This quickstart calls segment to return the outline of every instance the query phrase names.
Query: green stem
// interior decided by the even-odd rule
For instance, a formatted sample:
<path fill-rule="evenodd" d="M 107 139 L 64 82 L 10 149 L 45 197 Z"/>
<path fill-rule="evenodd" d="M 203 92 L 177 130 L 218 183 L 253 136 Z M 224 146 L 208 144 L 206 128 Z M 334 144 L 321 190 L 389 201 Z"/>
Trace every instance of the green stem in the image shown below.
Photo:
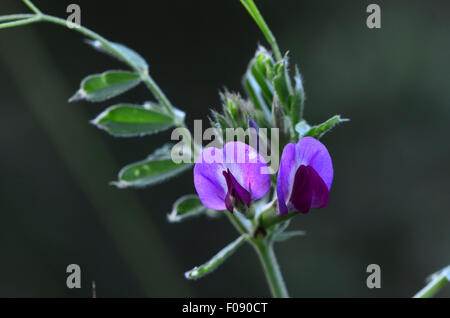
<path fill-rule="evenodd" d="M 255 4 L 253 0 L 241 0 L 242 5 L 245 7 L 260 29 L 264 35 L 266 39 L 271 46 L 275 56 L 276 60 L 281 60 L 282 56 L 279 48 L 275 38 Z"/>
<path fill-rule="evenodd" d="M 230 213 L 229 211 L 224 212 L 226 213 L 229 219 L 232 224 L 240 234 L 249 234 L 247 229 L 237 217 L 234 213 Z"/>
<path fill-rule="evenodd" d="M 0 29 L 10 28 L 12 27 L 16 27 L 24 25 L 29 25 L 27 24 L 35 23 L 40 21 L 40 18 L 37 16 L 33 15 L 33 17 L 25 19 L 21 19 L 14 21 L 4 23 L 0 24 Z"/>
<path fill-rule="evenodd" d="M 40 15 L 43 13 L 29 0 L 23 0 L 24 3 L 34 12 L 38 15 Z"/>
<path fill-rule="evenodd" d="M 169 114 L 173 115 L 174 117 L 174 110 L 173 112 L 174 107 L 166 96 L 153 79 L 148 73 L 148 71 L 146 71 L 143 77 L 144 82 L 148 88 L 160 103 L 165 107 Z"/>
<path fill-rule="evenodd" d="M 273 248 L 273 241 L 269 238 L 249 238 L 248 240 L 255 249 L 259 257 L 268 283 L 273 297 L 276 298 L 289 298 L 288 294 L 276 257 Z M 239 219 L 236 213 L 230 213 L 227 211 L 227 215 L 230 221 L 241 235 L 245 235 L 252 234 L 253 230 L 246 227 L 244 223 Z"/>
<path fill-rule="evenodd" d="M 429 283 L 421 290 L 415 295 L 414 294 L 413 298 L 429 298 L 433 296 L 449 282 L 446 271 L 444 271 L 441 273 Z"/>
<path fill-rule="evenodd" d="M 276 258 L 273 248 L 273 243 L 267 240 L 263 240 L 253 239 L 252 242 L 255 249 L 263 266 L 263 269 L 271 291 L 273 298 L 288 298 L 289 296 L 278 264 Z"/>
<path fill-rule="evenodd" d="M 10 14 L 12 15 L 8 15 L 0 16 L 0 22 L 4 22 L 16 20 L 25 19 L 35 17 L 35 14 Z"/>

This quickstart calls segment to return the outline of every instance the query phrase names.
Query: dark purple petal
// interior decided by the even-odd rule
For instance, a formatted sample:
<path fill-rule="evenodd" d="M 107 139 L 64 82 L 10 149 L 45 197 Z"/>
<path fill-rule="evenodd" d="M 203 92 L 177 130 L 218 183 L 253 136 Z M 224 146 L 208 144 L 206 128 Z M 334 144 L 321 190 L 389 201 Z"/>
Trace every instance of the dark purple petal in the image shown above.
<path fill-rule="evenodd" d="M 226 180 L 228 190 L 226 195 L 225 202 L 227 209 L 233 214 L 233 209 L 232 198 L 239 204 L 244 204 L 250 207 L 251 198 L 250 197 L 250 193 L 239 184 L 236 180 L 232 174 L 229 170 L 222 172 Z"/>
<path fill-rule="evenodd" d="M 295 175 L 293 187 L 291 194 L 290 201 L 293 205 L 295 209 L 303 213 L 307 213 L 311 207 L 312 199 L 312 190 L 310 186 L 310 170 L 307 166 L 301 165 L 297 171 Z"/>
<path fill-rule="evenodd" d="M 228 190 L 225 199 L 225 203 L 227 210 L 233 213 L 234 209 L 233 203 L 232 200 L 232 192 L 233 188 L 231 179 L 230 177 L 231 173 L 223 171 L 223 174 L 226 180 Z"/>
<path fill-rule="evenodd" d="M 232 192 L 233 196 L 241 203 L 247 205 L 247 207 L 250 207 L 251 197 L 250 192 L 243 188 L 236 180 L 229 170 L 228 171 L 231 180 L 232 186 L 233 191 Z"/>
<path fill-rule="evenodd" d="M 254 147 L 256 147 L 257 152 L 259 153 L 260 148 L 259 141 L 259 128 L 255 121 L 250 117 L 248 117 L 248 127 L 250 131 L 250 145 Z"/>
<path fill-rule="evenodd" d="M 326 206 L 329 200 L 329 191 L 323 180 L 311 166 L 307 166 L 301 165 L 298 169 L 295 175 L 293 187 L 290 200 L 295 209 L 303 213 L 309 212 L 310 208 L 320 208 Z"/>
<path fill-rule="evenodd" d="M 316 139 L 312 137 L 303 137 L 296 145 L 296 171 L 300 165 L 311 166 L 319 175 L 323 180 L 330 190 L 333 178 L 333 169 L 332 162 L 331 158 L 327 149 L 321 142 Z"/>

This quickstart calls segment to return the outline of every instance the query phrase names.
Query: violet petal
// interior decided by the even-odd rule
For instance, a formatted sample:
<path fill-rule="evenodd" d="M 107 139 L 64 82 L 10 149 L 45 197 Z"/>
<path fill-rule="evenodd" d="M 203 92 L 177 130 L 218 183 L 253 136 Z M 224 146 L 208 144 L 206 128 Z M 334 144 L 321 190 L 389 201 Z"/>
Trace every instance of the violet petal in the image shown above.
<path fill-rule="evenodd" d="M 228 142 L 224 148 L 225 166 L 229 169 L 236 181 L 246 190 L 250 193 L 251 200 L 255 200 L 261 198 L 269 191 L 271 183 L 270 174 L 262 174 L 262 170 L 267 170 L 267 165 L 263 156 L 257 153 L 255 149 L 244 143 L 240 142 Z"/>
<path fill-rule="evenodd" d="M 226 169 L 224 164 L 212 162 L 211 158 L 219 151 L 223 150 L 211 147 L 203 150 L 202 154 L 199 157 L 194 168 L 194 184 L 200 199 L 206 207 L 215 210 L 226 210 L 225 200 L 227 189 L 226 181 L 222 173 Z"/>
<path fill-rule="evenodd" d="M 286 214 L 292 207 L 294 201 L 296 209 L 307 212 L 311 207 L 318 208 L 326 206 L 329 199 L 329 192 L 333 178 L 333 170 L 332 161 L 327 149 L 321 142 L 311 137 L 304 137 L 296 144 L 291 143 L 285 146 L 281 158 L 277 181 L 278 208 L 281 215 Z M 295 180 L 297 175 L 296 194 L 293 193 Z M 306 186 L 308 184 L 301 194 L 298 189 Z M 311 170 L 303 168 L 299 171 L 301 166 L 313 168 Z M 328 190 L 324 191 L 323 185 Z M 293 198 L 293 202 L 289 199 Z"/>
<path fill-rule="evenodd" d="M 280 214 L 283 215 L 288 213 L 287 201 L 290 195 L 291 187 L 293 183 L 295 172 L 295 144 L 291 143 L 287 145 L 283 150 L 280 162 L 279 170 L 277 178 L 277 188 L 278 206 Z"/>
<path fill-rule="evenodd" d="M 232 203 L 231 198 L 227 195 L 230 188 L 227 184 L 227 179 L 223 172 L 230 173 L 229 183 L 231 181 L 231 187 L 243 204 L 250 205 L 251 200 L 259 199 L 269 191 L 271 182 L 269 174 L 261 174 L 263 168 L 267 169 L 267 165 L 263 157 L 256 152 L 253 148 L 241 142 L 229 142 L 221 149 L 211 147 L 204 149 L 194 168 L 194 184 L 200 199 L 205 206 L 214 210 L 229 210 Z M 221 160 L 215 162 L 211 158 L 217 157 L 217 152 L 222 152 Z"/>

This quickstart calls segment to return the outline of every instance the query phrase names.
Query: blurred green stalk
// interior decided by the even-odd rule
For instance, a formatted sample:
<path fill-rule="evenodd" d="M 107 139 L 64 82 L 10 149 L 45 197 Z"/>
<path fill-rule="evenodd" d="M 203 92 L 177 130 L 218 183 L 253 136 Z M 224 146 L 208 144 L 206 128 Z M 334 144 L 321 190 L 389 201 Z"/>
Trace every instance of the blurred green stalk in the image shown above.
<path fill-rule="evenodd" d="M 428 298 L 432 297 L 444 287 L 450 281 L 449 276 L 450 278 L 450 271 L 449 267 L 448 267 L 435 274 L 433 274 L 429 283 L 412 298 Z"/>

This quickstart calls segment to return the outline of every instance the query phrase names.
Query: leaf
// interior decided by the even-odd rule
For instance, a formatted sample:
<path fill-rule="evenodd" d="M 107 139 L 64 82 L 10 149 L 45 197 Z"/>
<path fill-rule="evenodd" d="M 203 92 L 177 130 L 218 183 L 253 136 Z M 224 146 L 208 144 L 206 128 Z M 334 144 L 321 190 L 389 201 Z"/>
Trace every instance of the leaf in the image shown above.
<path fill-rule="evenodd" d="M 280 132 L 284 130 L 284 113 L 277 95 L 276 97 L 276 94 L 275 96 L 272 107 L 272 121 L 273 127 L 280 128 Z"/>
<path fill-rule="evenodd" d="M 85 99 L 85 100 L 93 102 L 101 102 L 119 95 L 137 86 L 141 81 L 139 74 L 125 71 L 107 71 L 106 73 L 91 75 L 85 78 L 81 83 L 81 87 L 75 95 L 68 100 L 71 102 Z"/>
<path fill-rule="evenodd" d="M 283 59 L 276 64 L 274 68 L 274 72 L 275 74 L 273 80 L 273 85 L 276 93 L 281 103 L 286 114 L 289 114 L 289 101 L 291 94 L 292 89 L 292 85 L 290 79 L 288 75 L 288 56 L 286 55 Z"/>
<path fill-rule="evenodd" d="M 271 83 L 266 79 L 265 75 L 261 70 L 260 65 L 256 64 L 259 62 L 256 59 L 250 66 L 249 70 L 253 76 L 253 77 L 261 89 L 261 93 L 266 105 L 270 105 L 272 103 L 273 97 L 273 88 Z"/>
<path fill-rule="evenodd" d="M 254 57 L 250 62 L 243 78 L 243 84 L 250 98 L 257 109 L 264 111 L 266 116 L 270 117 L 270 106 L 272 103 L 274 89 L 271 80 L 273 73 L 274 62 L 271 55 L 263 46 L 259 46 Z"/>
<path fill-rule="evenodd" d="M 124 104 L 120 104 L 109 107 L 95 118 L 92 122 L 97 127 L 106 131 L 112 135 L 118 137 L 127 137 L 142 136 L 156 133 L 167 129 L 174 126 L 174 121 L 171 116 L 167 114 L 163 108 L 158 105 L 147 103 L 143 107 L 138 105 Z"/>
<path fill-rule="evenodd" d="M 212 258 L 207 262 L 202 265 L 195 267 L 191 270 L 185 273 L 185 277 L 188 279 L 197 279 L 202 277 L 212 272 L 218 267 L 239 248 L 246 239 L 246 235 L 242 235 L 224 248 L 219 252 Z"/>
<path fill-rule="evenodd" d="M 291 97 L 290 106 L 290 113 L 291 123 L 295 123 L 299 122 L 303 115 L 304 103 L 305 99 L 305 95 L 302 78 L 298 68 L 296 68 L 296 74 L 294 79 L 295 81 L 295 87 L 293 96 Z"/>
<path fill-rule="evenodd" d="M 264 47 L 260 45 L 255 55 L 256 65 L 259 71 L 264 77 L 270 81 L 272 80 L 273 75 L 274 61 L 271 53 L 267 51 L 268 50 Z"/>
<path fill-rule="evenodd" d="M 102 43 L 97 40 L 87 40 L 85 41 L 95 49 L 103 53 L 107 54 L 116 58 L 122 61 L 130 64 L 136 69 L 140 71 L 146 71 L 149 67 L 147 63 L 143 57 L 133 50 L 119 43 L 110 42 L 108 43 L 121 54 L 112 54 L 108 49 L 104 47 Z M 126 61 L 123 60 L 125 57 Z"/>
<path fill-rule="evenodd" d="M 262 92 L 261 88 L 254 77 L 252 73 L 247 73 L 245 77 L 244 78 L 243 84 L 245 89 L 247 93 L 254 105 L 256 109 L 262 110 L 267 117 L 270 118 L 270 114 L 269 107 L 266 103 L 262 94 Z"/>
<path fill-rule="evenodd" d="M 168 220 L 173 223 L 182 221 L 185 219 L 201 214 L 206 211 L 206 207 L 202 203 L 197 195 L 185 195 L 180 198 L 174 203 L 172 211 L 168 216 Z"/>
<path fill-rule="evenodd" d="M 175 163 L 171 158 L 171 146 L 167 145 L 155 151 L 155 152 L 144 160 L 125 166 L 119 173 L 117 182 L 112 182 L 112 184 L 120 188 L 135 187 L 143 187 L 153 185 L 169 179 L 183 172 L 191 167 L 193 163 Z"/>
<path fill-rule="evenodd" d="M 349 119 L 341 118 L 341 116 L 340 115 L 336 115 L 334 116 L 323 123 L 312 127 L 309 130 L 304 136 L 310 136 L 319 139 L 325 134 L 328 132 L 340 123 L 349 121 Z"/>
<path fill-rule="evenodd" d="M 287 232 L 283 232 L 279 233 L 275 236 L 275 241 L 278 242 L 283 242 L 288 240 L 294 237 L 298 236 L 302 236 L 306 235 L 306 232 L 302 231 L 291 231 Z"/>
<path fill-rule="evenodd" d="M 230 122 L 228 118 L 214 110 L 211 110 L 212 118 L 216 125 L 224 131 L 226 131 L 227 128 L 231 128 L 233 127 L 233 123 Z"/>

